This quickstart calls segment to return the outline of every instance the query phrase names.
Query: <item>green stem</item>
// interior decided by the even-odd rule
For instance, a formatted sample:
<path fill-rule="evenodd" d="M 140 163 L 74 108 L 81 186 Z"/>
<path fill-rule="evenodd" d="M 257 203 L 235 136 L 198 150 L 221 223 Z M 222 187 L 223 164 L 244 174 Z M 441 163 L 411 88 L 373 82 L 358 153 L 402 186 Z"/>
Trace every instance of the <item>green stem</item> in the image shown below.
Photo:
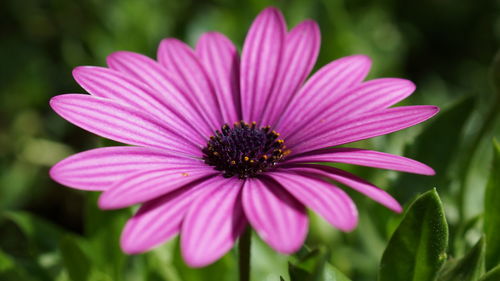
<path fill-rule="evenodd" d="M 248 227 L 240 238 L 238 243 L 239 255 L 239 281 L 250 281 L 250 269 L 251 235 L 251 229 Z"/>

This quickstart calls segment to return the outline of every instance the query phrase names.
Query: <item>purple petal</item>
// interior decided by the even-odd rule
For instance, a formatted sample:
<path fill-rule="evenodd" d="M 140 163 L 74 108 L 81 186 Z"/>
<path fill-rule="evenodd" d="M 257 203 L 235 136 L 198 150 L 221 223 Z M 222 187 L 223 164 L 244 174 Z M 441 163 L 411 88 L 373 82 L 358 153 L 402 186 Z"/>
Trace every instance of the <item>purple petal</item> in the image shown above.
<path fill-rule="evenodd" d="M 358 216 L 356 207 L 348 195 L 341 189 L 325 181 L 318 178 L 303 176 L 299 174 L 293 174 L 279 171 L 266 173 L 278 182 L 299 201 L 316 212 L 335 227 L 343 231 L 351 231 L 356 227 L 358 220 Z"/>
<path fill-rule="evenodd" d="M 292 141 L 294 137 L 300 138 L 311 134 L 322 129 L 325 124 L 330 124 L 342 120 L 355 117 L 363 113 L 378 111 L 385 109 L 395 104 L 410 95 L 415 89 L 415 85 L 409 80 L 393 78 L 384 78 L 367 81 L 350 90 L 337 95 L 325 109 L 316 118 L 316 122 L 311 122 L 298 134 L 293 137 L 287 138 Z"/>
<path fill-rule="evenodd" d="M 392 170 L 427 175 L 434 175 L 435 173 L 432 168 L 420 162 L 404 157 L 385 153 L 376 151 L 367 150 L 352 148 L 333 148 L 331 149 L 325 149 L 303 154 L 289 158 L 287 158 L 286 163 L 301 163 L 324 162 L 329 162 L 344 163 Z"/>
<path fill-rule="evenodd" d="M 158 59 L 161 64 L 178 78 L 177 81 L 188 94 L 188 97 L 202 115 L 211 125 L 212 130 L 218 130 L 223 122 L 219 110 L 218 102 L 209 78 L 195 54 L 193 50 L 186 44 L 179 40 L 173 39 L 164 39 L 160 44 L 158 51 Z"/>
<path fill-rule="evenodd" d="M 170 154 L 166 152 L 147 148 L 137 147 L 104 147 L 82 152 L 71 156 L 61 161 L 52 167 L 50 171 L 50 176 L 59 183 L 68 186 L 79 189 L 88 190 L 106 190 L 114 183 L 121 180 L 132 173 L 141 170 L 159 168 L 169 169 L 180 165 L 196 167 L 201 167 L 206 166 L 202 161 L 188 158 L 181 158 Z"/>
<path fill-rule="evenodd" d="M 275 129 L 287 138 L 296 132 L 300 132 L 301 129 L 313 122 L 316 122 L 315 118 L 332 105 L 332 100 L 336 100 L 336 97 L 350 88 L 358 85 L 366 77 L 371 65 L 371 61 L 367 56 L 361 55 L 355 55 L 336 60 L 323 67 L 312 76 L 293 98 L 288 105 Z"/>
<path fill-rule="evenodd" d="M 293 152 L 297 154 L 322 148 L 344 144 L 361 140 L 391 133 L 420 123 L 434 116 L 440 110 L 435 106 L 401 106 L 363 115 L 357 118 L 337 123 L 325 124 L 322 130 L 313 135 L 308 136 L 308 138 L 287 143 Z"/>
<path fill-rule="evenodd" d="M 114 69 L 127 74 L 148 85 L 152 88 L 166 96 L 166 100 L 169 102 L 171 107 L 176 109 L 179 114 L 191 123 L 191 126 L 198 130 L 202 135 L 206 137 L 210 136 L 213 132 L 206 120 L 202 116 L 195 102 L 194 103 L 188 94 L 183 92 L 182 87 L 176 78 L 157 62 L 143 55 L 131 52 L 120 51 L 122 52 L 116 52 L 107 57 L 107 62 L 110 68 Z"/>
<path fill-rule="evenodd" d="M 241 120 L 241 115 L 239 89 L 239 70 L 240 64 L 238 52 L 233 43 L 226 37 L 222 34 L 215 32 L 207 32 L 201 36 L 196 46 L 196 52 L 199 58 L 207 72 L 215 89 L 220 107 L 220 110 L 224 121 L 231 123 Z"/>
<path fill-rule="evenodd" d="M 290 100 L 309 74 L 316 61 L 320 46 L 320 33 L 318 25 L 313 20 L 305 20 L 294 28 L 287 34 L 284 49 L 283 57 L 275 83 L 275 87 L 266 105 L 266 110 L 261 120 L 261 124 L 266 124 L 274 125 L 286 106 Z"/>
<path fill-rule="evenodd" d="M 195 200 L 200 193 L 207 188 L 211 188 L 214 186 L 220 186 L 220 181 L 218 177 L 215 177 L 169 193 L 157 199 L 143 204 L 136 214 L 128 221 L 122 233 L 121 240 L 121 246 L 124 252 L 131 254 L 135 254 L 144 252 L 166 241 L 176 234 L 180 231 L 181 223 L 192 201 Z"/>
<path fill-rule="evenodd" d="M 279 252 L 289 254 L 298 250 L 303 244 L 307 234 L 308 226 L 308 218 L 304 206 L 279 186 L 270 181 L 265 181 L 255 178 L 246 180 L 242 196 L 243 207 L 247 218 L 260 237 L 274 249 Z"/>
<path fill-rule="evenodd" d="M 99 207 L 102 209 L 117 209 L 126 207 L 151 200 L 181 187 L 189 183 L 204 177 L 215 175 L 216 171 L 212 168 L 207 166 L 197 167 L 193 167 L 193 165 L 182 165 L 178 164 L 170 168 L 166 167 L 154 170 L 142 170 L 131 174 L 121 180 L 105 191 L 99 198 Z"/>
<path fill-rule="evenodd" d="M 205 140 L 191 128 L 189 126 L 189 122 L 185 122 L 177 111 L 171 107 L 164 94 L 152 89 L 145 84 L 135 79 L 128 75 L 109 68 L 83 66 L 85 67 L 78 67 L 73 70 L 73 75 L 76 81 L 86 90 L 93 95 L 114 100 L 148 113 L 165 122 L 176 132 L 189 140 L 193 140 L 200 144 L 204 144 Z"/>
<path fill-rule="evenodd" d="M 300 164 L 294 167 L 287 167 L 286 171 L 295 171 L 299 173 L 307 173 L 319 176 L 323 176 L 350 187 L 359 192 L 367 196 L 377 202 L 396 212 L 400 213 L 402 209 L 401 205 L 389 194 L 383 190 L 364 180 L 354 175 L 342 170 L 331 167 L 320 165 L 304 164 Z"/>
<path fill-rule="evenodd" d="M 249 122 L 256 121 L 260 117 L 275 82 L 281 59 L 286 30 L 285 22 L 283 16 L 279 10 L 275 8 L 267 8 L 260 13 L 254 21 L 248 33 L 243 46 L 241 65 L 241 99 L 243 120 Z"/>
<path fill-rule="evenodd" d="M 107 99 L 80 94 L 66 94 L 53 97 L 50 101 L 51 107 L 62 117 L 72 123 L 84 129 L 100 136 L 131 145 L 148 146 L 189 154 L 197 156 L 201 154 L 199 148 L 186 140 L 174 134 L 162 123 L 155 118 L 148 114 L 114 101 Z"/>
<path fill-rule="evenodd" d="M 182 224 L 181 237 L 181 247 L 183 258 L 188 265 L 194 267 L 200 267 L 205 266 L 217 260 L 230 250 L 236 240 L 244 229 L 246 223 L 239 198 L 242 182 L 241 180 L 233 178 L 227 179 L 221 177 L 217 183 L 208 187 L 204 187 L 204 192 L 191 205 Z"/>

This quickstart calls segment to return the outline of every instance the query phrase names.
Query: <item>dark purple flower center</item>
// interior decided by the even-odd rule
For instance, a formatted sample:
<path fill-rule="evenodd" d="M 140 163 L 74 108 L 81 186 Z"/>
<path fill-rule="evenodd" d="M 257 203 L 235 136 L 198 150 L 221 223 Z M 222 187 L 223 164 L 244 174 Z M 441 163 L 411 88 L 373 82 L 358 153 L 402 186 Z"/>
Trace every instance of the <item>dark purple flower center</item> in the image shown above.
<path fill-rule="evenodd" d="M 237 176 L 241 179 L 253 177 L 278 163 L 285 156 L 290 153 L 284 144 L 284 140 L 279 139 L 279 133 L 270 129 L 270 126 L 262 127 L 257 127 L 255 121 L 250 124 L 242 121 L 236 123 L 231 128 L 227 123 L 210 138 L 206 146 L 202 150 L 205 163 L 212 166 L 223 173 L 223 176 L 228 178 L 233 176 Z"/>

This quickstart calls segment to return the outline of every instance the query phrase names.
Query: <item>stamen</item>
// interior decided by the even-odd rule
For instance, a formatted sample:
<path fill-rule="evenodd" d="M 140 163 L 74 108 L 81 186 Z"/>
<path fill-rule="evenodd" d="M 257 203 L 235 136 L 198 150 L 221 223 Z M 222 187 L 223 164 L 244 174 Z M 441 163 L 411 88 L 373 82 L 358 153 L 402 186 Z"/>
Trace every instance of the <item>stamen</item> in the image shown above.
<path fill-rule="evenodd" d="M 224 177 L 237 176 L 242 179 L 255 176 L 269 168 L 275 166 L 282 158 L 290 153 L 284 144 L 284 140 L 277 138 L 281 135 L 277 131 L 271 130 L 271 126 L 257 127 L 257 122 L 247 123 L 244 121 L 234 122 L 232 129 L 228 124 L 224 124 L 221 129 L 216 131 L 214 135 L 210 137 L 206 147 L 202 150 L 204 154 L 203 158 L 206 164 L 213 166 L 217 170 L 222 171 Z"/>

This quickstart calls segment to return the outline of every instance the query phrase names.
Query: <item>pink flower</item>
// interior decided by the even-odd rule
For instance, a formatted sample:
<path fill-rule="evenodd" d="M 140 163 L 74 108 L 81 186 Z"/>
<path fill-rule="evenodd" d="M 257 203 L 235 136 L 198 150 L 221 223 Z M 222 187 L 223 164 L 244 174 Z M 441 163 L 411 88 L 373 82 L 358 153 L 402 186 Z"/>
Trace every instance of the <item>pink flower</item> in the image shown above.
<path fill-rule="evenodd" d="M 383 190 L 347 172 L 313 162 L 346 163 L 427 175 L 435 174 L 430 167 L 408 158 L 362 149 L 332 147 L 394 132 L 423 122 L 439 112 L 436 106 L 411 106 L 391 107 L 415 91 L 414 83 L 404 79 L 386 78 L 364 81 L 370 67 L 370 59 L 363 55 L 350 56 L 333 61 L 306 80 L 315 62 L 320 46 L 319 28 L 314 21 L 306 20 L 289 31 L 279 10 L 267 7 L 255 20 L 245 40 L 241 60 L 235 46 L 222 34 L 211 32 L 202 35 L 194 50 L 176 39 L 165 39 L 160 44 L 157 61 L 133 52 L 116 52 L 107 58 L 108 67 L 77 67 L 73 73 L 76 80 L 91 95 L 67 94 L 53 97 L 49 104 L 61 116 L 79 127 L 106 138 L 131 145 L 99 148 L 77 154 L 61 161 L 52 168 L 50 174 L 59 183 L 82 190 L 103 191 L 98 204 L 103 209 L 113 209 L 142 204 L 139 210 L 126 224 L 121 239 L 121 246 L 126 253 L 134 254 L 149 250 L 180 233 L 182 254 L 190 266 L 204 266 L 220 258 L 231 248 L 246 226 L 250 224 L 260 237 L 278 252 L 291 253 L 299 249 L 305 240 L 308 229 L 307 207 L 316 212 L 335 227 L 343 231 L 353 231 L 358 221 L 356 207 L 348 195 L 330 181 L 349 186 L 396 212 L 403 210 L 398 202 Z"/>

